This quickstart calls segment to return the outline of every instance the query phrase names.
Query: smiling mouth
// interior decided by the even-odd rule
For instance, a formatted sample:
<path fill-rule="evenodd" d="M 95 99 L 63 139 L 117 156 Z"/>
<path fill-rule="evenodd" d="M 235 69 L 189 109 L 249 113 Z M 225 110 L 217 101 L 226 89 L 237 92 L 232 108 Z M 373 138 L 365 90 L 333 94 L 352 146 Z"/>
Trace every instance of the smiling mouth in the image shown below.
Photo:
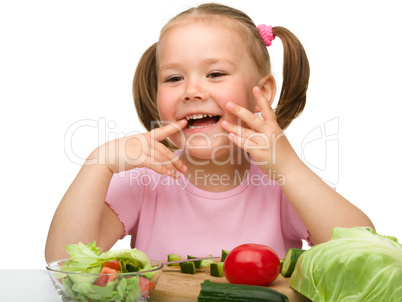
<path fill-rule="evenodd" d="M 188 121 L 187 128 L 190 129 L 197 129 L 209 127 L 214 125 L 220 120 L 221 116 L 217 115 L 203 114 L 194 114 L 186 116 L 186 117 Z"/>

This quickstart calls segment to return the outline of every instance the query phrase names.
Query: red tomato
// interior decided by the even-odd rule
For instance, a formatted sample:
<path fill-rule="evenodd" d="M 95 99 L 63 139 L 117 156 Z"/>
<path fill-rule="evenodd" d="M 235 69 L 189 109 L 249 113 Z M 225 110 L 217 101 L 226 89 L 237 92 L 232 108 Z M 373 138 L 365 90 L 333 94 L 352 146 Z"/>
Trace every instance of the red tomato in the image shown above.
<path fill-rule="evenodd" d="M 226 278 L 230 283 L 239 284 L 244 284 L 265 286 L 273 282 L 278 276 L 280 272 L 280 261 L 278 256 L 274 250 L 267 246 L 259 244 L 243 244 L 230 251 L 224 262 L 224 274 Z"/>
<path fill-rule="evenodd" d="M 113 260 L 105 262 L 101 265 L 104 267 L 108 267 L 115 270 L 120 271 L 121 268 L 120 261 L 116 260 Z"/>
<path fill-rule="evenodd" d="M 108 283 L 113 281 L 117 276 L 118 275 L 103 275 L 99 276 L 95 283 L 95 285 L 102 287 L 106 286 Z M 112 269 L 108 267 L 103 267 L 101 271 L 101 274 L 108 274 L 119 273 L 119 271 Z"/>
<path fill-rule="evenodd" d="M 142 297 L 146 299 L 149 295 L 151 290 L 152 291 L 155 287 L 155 284 L 145 277 L 139 276 L 139 284 L 141 292 Z"/>

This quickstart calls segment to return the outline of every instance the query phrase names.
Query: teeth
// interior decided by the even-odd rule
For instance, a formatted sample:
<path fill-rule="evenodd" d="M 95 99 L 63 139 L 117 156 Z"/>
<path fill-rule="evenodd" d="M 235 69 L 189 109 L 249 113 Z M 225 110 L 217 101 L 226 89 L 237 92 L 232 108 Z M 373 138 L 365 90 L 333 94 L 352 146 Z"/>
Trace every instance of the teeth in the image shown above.
<path fill-rule="evenodd" d="M 204 118 L 208 116 L 208 117 L 212 117 L 214 115 L 206 114 L 192 114 L 194 115 L 190 115 L 186 116 L 187 121 L 188 120 L 193 119 L 200 119 Z"/>
<path fill-rule="evenodd" d="M 190 120 L 201 119 L 207 117 L 212 117 L 215 115 L 207 114 L 194 114 L 184 117 L 188 120 Z M 214 125 L 216 123 L 213 123 L 211 124 L 199 126 L 188 125 L 188 129 L 196 129 L 209 127 Z"/>
<path fill-rule="evenodd" d="M 210 125 L 196 126 L 188 126 L 189 129 L 196 129 L 209 127 L 215 124 L 208 124 Z"/>

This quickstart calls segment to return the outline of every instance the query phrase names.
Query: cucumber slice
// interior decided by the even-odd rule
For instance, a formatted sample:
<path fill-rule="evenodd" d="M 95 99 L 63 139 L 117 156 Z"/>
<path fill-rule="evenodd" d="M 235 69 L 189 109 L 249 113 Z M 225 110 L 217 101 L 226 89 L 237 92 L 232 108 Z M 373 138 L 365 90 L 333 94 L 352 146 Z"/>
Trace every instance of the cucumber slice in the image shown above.
<path fill-rule="evenodd" d="M 201 265 L 201 260 L 197 260 L 199 261 L 191 261 L 193 262 L 196 269 L 199 269 Z M 187 259 L 193 259 L 200 258 L 198 257 L 187 255 Z"/>
<path fill-rule="evenodd" d="M 285 277 L 290 277 L 292 274 L 294 270 L 297 261 L 299 257 L 305 250 L 301 249 L 290 248 L 287 252 L 283 261 L 283 262 L 281 270 L 281 275 Z"/>
<path fill-rule="evenodd" d="M 223 267 L 224 262 L 215 262 L 210 264 L 210 272 L 212 276 L 218 277 L 222 277 L 224 276 Z"/>
<path fill-rule="evenodd" d="M 204 268 L 208 268 L 210 264 L 214 262 L 215 259 L 207 259 L 203 260 L 193 261 L 196 269 Z M 188 259 L 194 259 L 199 258 L 201 257 L 192 256 L 188 255 L 187 258 Z M 213 257 L 211 253 L 210 255 L 204 257 L 202 258 Z"/>
<path fill-rule="evenodd" d="M 210 264 L 214 263 L 215 259 L 204 259 L 206 260 L 201 260 L 200 267 L 201 268 L 207 268 L 211 265 Z M 210 255 L 206 256 L 207 257 L 213 257 L 211 253 Z"/>
<path fill-rule="evenodd" d="M 226 258 L 230 251 L 228 250 L 226 250 L 222 249 L 221 260 L 221 262 L 224 262 Z"/>
<path fill-rule="evenodd" d="M 194 261 L 190 261 L 188 262 L 184 262 L 180 263 L 180 268 L 182 273 L 189 274 L 195 274 L 195 268 Z"/>
<path fill-rule="evenodd" d="M 181 255 L 175 254 L 168 254 L 167 259 L 168 262 L 174 261 L 178 261 L 181 260 Z M 179 266 L 179 263 L 171 263 L 173 264 L 168 264 L 168 266 Z"/>
<path fill-rule="evenodd" d="M 98 274 L 101 272 L 102 268 L 102 266 L 98 266 L 93 268 L 92 268 L 85 272 L 79 272 L 82 274 L 73 274 L 75 273 L 68 274 L 68 276 L 73 283 L 79 283 L 77 284 L 85 283 L 92 284 L 96 281 L 99 276 L 97 275 L 89 275 L 92 274 Z M 84 275 L 83 273 L 88 273 L 88 275 Z"/>

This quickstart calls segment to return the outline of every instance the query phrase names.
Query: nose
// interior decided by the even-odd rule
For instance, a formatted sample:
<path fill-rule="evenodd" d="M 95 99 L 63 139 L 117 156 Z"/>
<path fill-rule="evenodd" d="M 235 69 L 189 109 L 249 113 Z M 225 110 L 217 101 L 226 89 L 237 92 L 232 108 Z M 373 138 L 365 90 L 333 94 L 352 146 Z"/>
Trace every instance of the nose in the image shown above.
<path fill-rule="evenodd" d="M 185 87 L 183 98 L 184 101 L 199 100 L 203 101 L 207 100 L 208 96 L 208 94 L 205 88 L 200 81 L 194 80 L 193 78 L 192 80 L 188 79 L 186 84 Z"/>

